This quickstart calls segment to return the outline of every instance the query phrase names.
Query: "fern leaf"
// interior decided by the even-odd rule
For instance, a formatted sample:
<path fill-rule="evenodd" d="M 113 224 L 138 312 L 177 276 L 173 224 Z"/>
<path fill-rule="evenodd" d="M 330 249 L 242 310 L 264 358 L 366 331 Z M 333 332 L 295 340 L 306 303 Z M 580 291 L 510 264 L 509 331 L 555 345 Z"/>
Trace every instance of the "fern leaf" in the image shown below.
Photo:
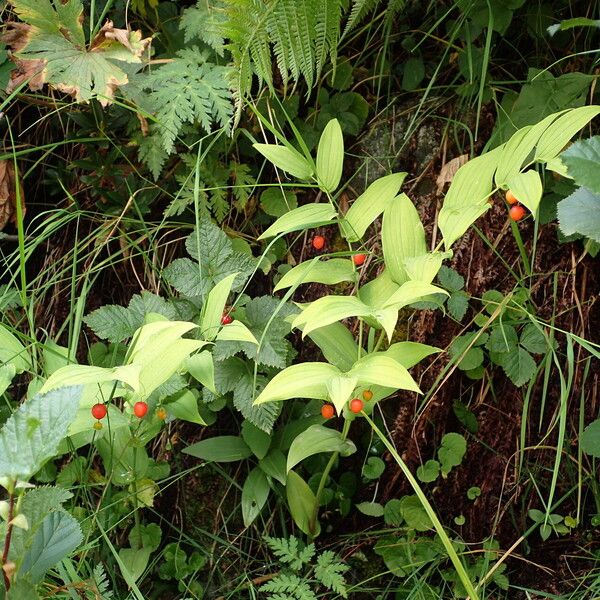
<path fill-rule="evenodd" d="M 357 25 L 370 13 L 377 7 L 381 0 L 353 0 L 351 9 L 343 35 L 344 36 Z"/>
<path fill-rule="evenodd" d="M 327 55 L 329 55 L 332 65 L 336 66 L 337 58 L 337 47 L 339 43 L 341 15 L 341 3 L 337 0 L 317 0 L 315 31 L 315 47 L 316 69 L 316 77 L 318 78 L 326 62 Z"/>
<path fill-rule="evenodd" d="M 272 580 L 261 586 L 260 591 L 278 594 L 286 593 L 292 595 L 291 597 L 298 600 L 317 600 L 316 596 L 311 590 L 308 584 L 299 577 L 295 575 L 290 575 L 282 573 Z"/>
<path fill-rule="evenodd" d="M 184 9 L 180 22 L 180 29 L 184 29 L 184 39 L 187 44 L 197 38 L 215 50 L 220 57 L 224 55 L 224 34 L 223 24 L 226 19 L 223 3 L 218 1 L 206 0 L 198 0 L 197 5 Z"/>
<path fill-rule="evenodd" d="M 265 539 L 274 554 L 282 564 L 288 565 L 292 570 L 296 571 L 300 570 L 302 566 L 309 563 L 315 553 L 315 547 L 313 543 L 306 546 L 301 545 L 300 541 L 294 536 L 290 536 L 288 539 L 284 538 L 276 538 L 266 537 Z"/>
<path fill-rule="evenodd" d="M 346 582 L 343 574 L 350 568 L 339 561 L 338 557 L 332 551 L 326 551 L 319 555 L 315 569 L 315 577 L 326 587 L 330 590 L 340 595 L 345 598 L 347 598 Z"/>

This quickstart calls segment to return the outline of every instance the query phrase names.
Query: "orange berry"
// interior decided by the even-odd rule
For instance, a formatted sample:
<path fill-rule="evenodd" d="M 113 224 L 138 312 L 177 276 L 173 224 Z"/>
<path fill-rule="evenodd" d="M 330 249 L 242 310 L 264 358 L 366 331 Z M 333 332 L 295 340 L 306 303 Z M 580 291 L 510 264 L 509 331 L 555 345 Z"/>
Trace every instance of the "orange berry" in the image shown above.
<path fill-rule="evenodd" d="M 136 417 L 137 417 L 141 419 L 142 418 L 146 415 L 148 410 L 148 406 L 146 402 L 139 401 L 141 402 L 136 402 L 134 405 L 133 411 Z"/>
<path fill-rule="evenodd" d="M 321 414 L 323 418 L 328 419 L 332 418 L 334 415 L 334 407 L 330 404 L 324 404 L 321 408 Z"/>
<path fill-rule="evenodd" d="M 360 266 L 365 262 L 366 256 L 365 254 L 354 254 L 352 258 L 354 263 L 356 266 Z"/>
<path fill-rule="evenodd" d="M 517 204 L 518 200 L 510 189 L 506 193 L 505 197 L 508 204 L 512 205 Z"/>
<path fill-rule="evenodd" d="M 509 210 L 509 214 L 510 218 L 514 221 L 518 221 L 522 219 L 526 214 L 526 210 L 520 205 L 513 205 Z"/>
<path fill-rule="evenodd" d="M 321 250 L 324 248 L 325 244 L 325 239 L 324 237 L 320 235 L 315 235 L 312 240 L 312 244 L 313 248 L 317 250 Z"/>
<path fill-rule="evenodd" d="M 352 412 L 356 414 L 360 413 L 363 409 L 364 405 L 364 403 L 361 399 L 357 398 L 353 398 L 350 402 L 349 406 L 351 411 Z"/>
<path fill-rule="evenodd" d="M 373 392 L 370 390 L 365 390 L 362 392 L 362 396 L 365 401 L 370 401 L 373 397 Z"/>
<path fill-rule="evenodd" d="M 104 418 L 107 414 L 107 410 L 106 406 L 102 403 L 99 403 L 92 406 L 91 411 L 92 414 L 95 419 L 100 420 Z"/>
<path fill-rule="evenodd" d="M 101 430 L 103 427 L 102 423 L 100 421 L 96 421 L 95 423 L 94 421 L 93 428 L 96 430 Z"/>
<path fill-rule="evenodd" d="M 156 412 L 156 415 L 159 420 L 163 421 L 166 419 L 167 415 L 167 411 L 164 408 L 160 407 L 162 408 L 158 408 Z"/>

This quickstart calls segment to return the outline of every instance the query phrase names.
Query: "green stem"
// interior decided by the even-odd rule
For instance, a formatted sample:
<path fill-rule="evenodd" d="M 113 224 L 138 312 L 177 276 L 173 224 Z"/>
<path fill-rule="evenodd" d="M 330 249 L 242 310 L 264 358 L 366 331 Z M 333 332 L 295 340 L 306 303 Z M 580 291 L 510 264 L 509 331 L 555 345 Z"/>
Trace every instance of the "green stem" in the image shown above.
<path fill-rule="evenodd" d="M 323 492 L 328 478 L 332 468 L 339 455 L 339 452 L 334 452 L 331 456 L 322 474 L 315 497 L 315 504 L 313 514 L 309 523 L 309 529 L 311 532 L 315 530 L 321 498 Z M 347 437 L 351 424 L 351 420 L 345 419 L 343 429 L 341 435 L 341 440 L 344 441 Z"/>
<path fill-rule="evenodd" d="M 6 571 L 1 567 L 3 567 L 7 564 L 11 541 L 13 528 L 13 524 L 11 522 L 14 517 L 15 498 L 14 491 L 9 490 L 9 509 L 7 523 L 7 527 L 3 551 L 0 564 L 0 568 L 2 568 L 4 578 L 4 585 L 7 592 L 10 588 L 10 579 Z"/>
<path fill-rule="evenodd" d="M 395 448 L 391 443 L 376 426 L 369 416 L 362 412 L 362 416 L 367 420 L 377 435 L 393 457 L 408 480 L 434 527 L 443 544 L 450 559 L 463 585 L 469 596 L 470 600 L 479 600 L 479 597 L 464 567 L 455 550 L 449 537 L 424 493 L 409 469 L 400 456 Z"/>
<path fill-rule="evenodd" d="M 528 255 L 525 248 L 517 222 L 511 220 L 510 223 L 512 232 L 518 247 L 525 270 L 527 275 L 531 277 L 532 273 Z"/>
<path fill-rule="evenodd" d="M 377 352 L 381 345 L 384 340 L 385 335 L 385 331 L 383 329 L 380 333 L 378 338 L 374 349 L 373 352 Z"/>

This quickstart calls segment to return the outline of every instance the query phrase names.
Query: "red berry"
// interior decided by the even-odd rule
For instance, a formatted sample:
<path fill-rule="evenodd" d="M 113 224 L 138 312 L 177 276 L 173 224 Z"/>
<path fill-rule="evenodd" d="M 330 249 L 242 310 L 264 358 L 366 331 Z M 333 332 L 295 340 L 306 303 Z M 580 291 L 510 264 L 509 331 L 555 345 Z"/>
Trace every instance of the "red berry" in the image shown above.
<path fill-rule="evenodd" d="M 360 413 L 363 409 L 364 405 L 364 403 L 361 399 L 357 398 L 355 398 L 350 401 L 350 411 L 356 414 Z"/>
<path fill-rule="evenodd" d="M 354 263 L 356 266 L 360 266 L 365 262 L 366 256 L 365 254 L 354 254 L 352 258 Z"/>
<path fill-rule="evenodd" d="M 321 414 L 323 418 L 328 419 L 332 418 L 334 415 L 334 407 L 330 404 L 324 404 L 321 408 Z"/>
<path fill-rule="evenodd" d="M 140 401 L 141 402 L 136 402 L 133 409 L 135 416 L 141 419 L 142 418 L 146 415 L 148 410 L 148 406 L 146 402 Z"/>
<path fill-rule="evenodd" d="M 99 403 L 94 405 L 91 409 L 92 414 L 95 419 L 100 420 L 107 416 L 107 409 L 105 405 L 101 403 Z"/>
<path fill-rule="evenodd" d="M 167 411 L 163 408 L 162 407 L 158 409 L 157 408 L 156 414 L 157 418 L 162 421 L 163 421 L 166 419 L 167 415 Z"/>
<path fill-rule="evenodd" d="M 370 401 L 373 397 L 373 392 L 370 390 L 365 390 L 362 392 L 362 396 L 365 401 Z"/>
<path fill-rule="evenodd" d="M 514 221 L 518 221 L 522 219 L 525 215 L 526 214 L 526 210 L 520 205 L 513 205 L 509 210 L 509 214 L 510 218 Z"/>
<path fill-rule="evenodd" d="M 518 200 L 510 189 L 506 193 L 505 197 L 508 204 L 512 205 L 517 204 Z"/>
<path fill-rule="evenodd" d="M 233 322 L 233 319 L 231 315 L 226 313 L 222 316 L 221 320 L 221 324 L 223 325 L 227 325 Z"/>
<path fill-rule="evenodd" d="M 312 240 L 312 244 L 313 248 L 317 250 L 321 250 L 324 248 L 325 244 L 325 239 L 324 237 L 320 235 L 315 235 Z"/>

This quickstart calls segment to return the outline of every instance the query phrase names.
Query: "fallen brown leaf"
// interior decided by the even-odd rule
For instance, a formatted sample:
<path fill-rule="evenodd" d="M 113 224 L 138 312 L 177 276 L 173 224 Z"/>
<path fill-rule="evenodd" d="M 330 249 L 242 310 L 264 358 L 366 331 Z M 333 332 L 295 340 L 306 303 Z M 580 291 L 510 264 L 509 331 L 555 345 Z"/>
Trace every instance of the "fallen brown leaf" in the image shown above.
<path fill-rule="evenodd" d="M 441 169 L 436 181 L 438 194 L 442 192 L 445 184 L 451 182 L 459 168 L 468 162 L 469 158 L 469 154 L 463 154 L 447 162 Z"/>
<path fill-rule="evenodd" d="M 15 176 L 14 164 L 12 160 L 0 160 L 0 230 L 1 232 L 9 221 L 16 222 L 17 179 Z M 24 216 L 26 210 L 25 205 L 23 191 L 19 183 L 19 189 L 23 214 Z"/>

